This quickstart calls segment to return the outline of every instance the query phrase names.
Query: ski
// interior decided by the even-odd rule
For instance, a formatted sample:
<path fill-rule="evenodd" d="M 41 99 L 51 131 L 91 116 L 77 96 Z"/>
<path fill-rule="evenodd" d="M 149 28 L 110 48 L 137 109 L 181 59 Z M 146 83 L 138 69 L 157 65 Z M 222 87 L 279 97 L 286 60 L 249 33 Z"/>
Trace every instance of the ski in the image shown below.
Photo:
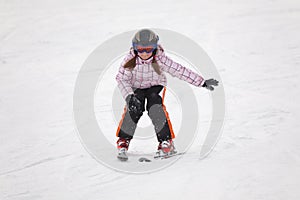
<path fill-rule="evenodd" d="M 158 160 L 156 159 L 166 159 L 176 156 L 182 155 L 185 153 L 183 152 L 179 152 L 181 153 L 176 153 L 164 155 L 156 155 L 155 154 L 154 159 Z"/>
<path fill-rule="evenodd" d="M 152 157 L 156 160 L 162 159 L 166 159 L 176 156 L 185 154 L 183 153 L 185 152 L 181 152 L 179 153 L 175 153 L 167 155 L 154 155 L 154 157 Z M 142 157 L 141 157 L 137 160 L 140 162 L 152 162 L 152 160 L 148 158 Z"/>
<path fill-rule="evenodd" d="M 118 153 L 118 154 L 117 158 L 121 161 L 127 161 L 128 160 L 128 156 L 126 152 L 127 150 L 125 148 L 121 148 Z"/>

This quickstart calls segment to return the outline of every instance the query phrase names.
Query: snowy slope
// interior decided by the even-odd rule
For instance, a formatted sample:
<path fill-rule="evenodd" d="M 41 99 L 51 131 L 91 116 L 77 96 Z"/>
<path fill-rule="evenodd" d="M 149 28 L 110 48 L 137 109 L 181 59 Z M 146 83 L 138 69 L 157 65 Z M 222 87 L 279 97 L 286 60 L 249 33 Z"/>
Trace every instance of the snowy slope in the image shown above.
<path fill-rule="evenodd" d="M 4 200 L 105 199 L 212 199 L 258 199 L 269 200 L 290 199 L 295 200 L 300 198 L 300 170 L 299 102 L 300 54 L 300 3 L 296 0 L 278 0 L 248 1 L 244 0 L 188 1 L 160 1 L 159 4 L 146 1 L 84 1 L 80 0 L 40 1 L 0 0 L 0 175 L 0 199 Z M 204 48 L 217 67 L 222 78 L 226 95 L 226 117 L 222 136 L 213 152 L 205 160 L 199 160 L 199 154 L 201 135 L 197 138 L 187 154 L 169 167 L 155 173 L 138 175 L 117 172 L 98 163 L 83 147 L 77 134 L 73 119 L 73 94 L 76 78 L 81 66 L 90 53 L 103 42 L 117 34 L 142 27 L 155 27 L 177 31 L 191 38 Z M 104 103 L 104 107 L 100 105 L 95 109 L 99 120 L 113 109 Z M 203 92 L 204 102 L 208 103 L 207 93 Z M 177 103 L 170 98 L 171 107 Z M 204 131 L 207 124 L 204 120 L 202 124 Z M 116 127 L 111 127 L 113 135 Z M 136 150 L 141 150 L 137 144 Z"/>

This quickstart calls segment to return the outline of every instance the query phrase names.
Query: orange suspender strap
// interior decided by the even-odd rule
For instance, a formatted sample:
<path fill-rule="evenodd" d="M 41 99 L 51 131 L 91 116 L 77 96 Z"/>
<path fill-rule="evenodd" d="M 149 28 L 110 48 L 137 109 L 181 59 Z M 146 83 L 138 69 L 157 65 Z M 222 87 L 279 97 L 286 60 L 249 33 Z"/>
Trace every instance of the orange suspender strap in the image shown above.
<path fill-rule="evenodd" d="M 164 104 L 164 100 L 166 91 L 166 87 L 165 86 L 163 91 L 162 98 L 162 106 L 167 120 L 171 135 L 172 139 L 176 138 L 175 137 L 174 131 L 173 130 L 172 123 L 171 123 L 169 115 L 166 109 L 166 106 Z"/>
<path fill-rule="evenodd" d="M 117 137 L 119 137 L 119 135 L 123 121 L 124 120 L 127 109 L 125 105 L 124 110 L 124 112 L 123 112 L 121 120 L 120 120 L 116 134 Z"/>

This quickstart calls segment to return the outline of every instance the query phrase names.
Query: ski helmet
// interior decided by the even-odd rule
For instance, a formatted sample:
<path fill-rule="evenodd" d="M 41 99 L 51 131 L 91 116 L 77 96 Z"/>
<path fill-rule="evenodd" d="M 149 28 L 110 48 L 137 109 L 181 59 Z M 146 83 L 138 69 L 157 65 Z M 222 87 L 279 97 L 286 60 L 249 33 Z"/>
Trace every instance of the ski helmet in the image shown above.
<path fill-rule="evenodd" d="M 158 35 L 155 34 L 152 30 L 148 29 L 143 29 L 137 32 L 132 40 L 132 44 L 134 48 L 134 50 L 137 45 L 146 46 L 154 46 L 152 47 L 157 48 L 157 43 L 159 39 Z"/>

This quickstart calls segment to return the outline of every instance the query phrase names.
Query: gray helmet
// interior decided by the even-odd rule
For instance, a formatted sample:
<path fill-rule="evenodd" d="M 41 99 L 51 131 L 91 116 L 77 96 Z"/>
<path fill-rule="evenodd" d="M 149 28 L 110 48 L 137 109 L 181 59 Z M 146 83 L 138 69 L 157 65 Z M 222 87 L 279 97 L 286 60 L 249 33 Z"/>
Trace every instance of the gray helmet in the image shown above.
<path fill-rule="evenodd" d="M 157 47 L 157 43 L 159 39 L 158 35 L 157 35 L 151 30 L 147 29 L 143 29 L 137 32 L 132 40 L 132 44 L 134 48 L 138 45 L 146 46 L 150 46 L 150 45 L 155 47 L 155 48 Z"/>

